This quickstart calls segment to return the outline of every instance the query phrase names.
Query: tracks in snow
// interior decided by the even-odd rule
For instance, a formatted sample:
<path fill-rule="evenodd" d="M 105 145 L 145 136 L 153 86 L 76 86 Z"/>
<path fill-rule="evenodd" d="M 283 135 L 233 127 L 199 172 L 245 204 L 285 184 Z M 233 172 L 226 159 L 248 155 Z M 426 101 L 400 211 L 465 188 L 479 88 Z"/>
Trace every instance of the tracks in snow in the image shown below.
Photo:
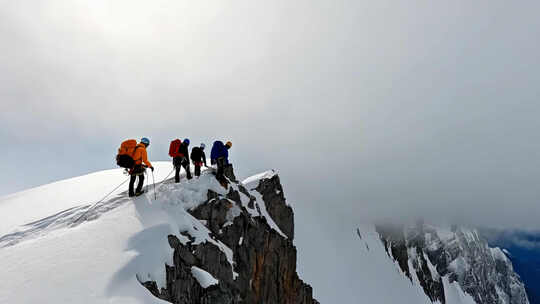
<path fill-rule="evenodd" d="M 20 226 L 12 232 L 4 235 L 0 237 L 0 248 L 10 247 L 24 241 L 37 238 L 56 230 L 76 227 L 85 222 L 94 220 L 106 213 L 133 200 L 127 196 L 127 190 L 118 194 L 114 197 L 106 201 L 101 202 L 97 204 L 88 204 L 72 207 L 42 219 L 32 222 Z M 168 179 L 164 183 L 170 183 L 173 179 Z"/>

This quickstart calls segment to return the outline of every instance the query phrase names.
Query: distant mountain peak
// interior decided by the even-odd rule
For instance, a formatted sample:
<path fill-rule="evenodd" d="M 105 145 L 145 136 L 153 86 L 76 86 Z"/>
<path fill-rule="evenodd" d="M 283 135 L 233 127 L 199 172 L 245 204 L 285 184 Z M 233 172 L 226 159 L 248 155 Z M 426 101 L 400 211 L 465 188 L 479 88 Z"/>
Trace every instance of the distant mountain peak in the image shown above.
<path fill-rule="evenodd" d="M 389 256 L 393 259 L 406 276 L 414 283 L 421 285 L 424 291 L 432 301 L 438 301 L 444 304 L 448 302 L 448 296 L 444 286 L 444 279 L 451 283 L 457 283 L 466 294 L 470 295 L 476 304 L 529 304 L 524 285 L 514 270 L 511 262 L 501 249 L 489 247 L 487 241 L 482 239 L 476 230 L 462 227 L 441 228 L 422 223 L 410 226 L 396 225 L 377 225 L 376 228 Z"/>

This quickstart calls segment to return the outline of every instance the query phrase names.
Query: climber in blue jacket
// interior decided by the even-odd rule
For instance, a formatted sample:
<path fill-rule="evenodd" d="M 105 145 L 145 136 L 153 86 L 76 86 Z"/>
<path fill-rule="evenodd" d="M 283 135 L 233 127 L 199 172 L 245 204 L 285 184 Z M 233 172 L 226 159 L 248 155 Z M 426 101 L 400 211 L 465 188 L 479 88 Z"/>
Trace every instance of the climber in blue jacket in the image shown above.
<path fill-rule="evenodd" d="M 217 164 L 217 169 L 216 178 L 222 186 L 227 187 L 227 182 L 224 176 L 224 168 L 229 164 L 228 157 L 228 151 L 232 146 L 232 142 L 228 141 L 225 145 L 222 141 L 215 141 L 211 150 L 211 164 Z"/>

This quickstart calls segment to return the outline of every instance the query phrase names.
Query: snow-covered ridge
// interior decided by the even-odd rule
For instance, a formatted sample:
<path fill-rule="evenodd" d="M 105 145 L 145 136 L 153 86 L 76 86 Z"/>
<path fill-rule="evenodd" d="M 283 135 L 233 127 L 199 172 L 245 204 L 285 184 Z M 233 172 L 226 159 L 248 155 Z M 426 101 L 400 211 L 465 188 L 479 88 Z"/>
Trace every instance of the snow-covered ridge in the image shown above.
<path fill-rule="evenodd" d="M 519 277 L 514 271 L 511 262 L 499 248 L 490 248 L 485 240 L 481 239 L 476 231 L 460 227 L 444 228 L 419 223 L 411 226 L 385 225 L 377 226 L 377 230 L 390 258 L 394 260 L 399 269 L 416 285 L 421 287 L 431 300 L 443 303 L 470 303 L 485 304 L 489 303 L 512 304 L 529 304 L 524 286 Z M 458 302 L 453 301 L 460 298 Z"/>
<path fill-rule="evenodd" d="M 126 197 L 126 183 L 97 206 L 93 206 L 102 196 L 127 179 L 118 169 L 104 171 L 43 186 L 0 198 L 0 266 L 3 270 L 0 275 L 3 286 L 0 290 L 0 303 L 32 303 L 36 302 L 73 303 L 162 303 L 141 286 L 142 281 L 154 281 L 158 287 L 165 287 L 165 265 L 173 265 L 173 250 L 167 242 L 167 235 L 175 235 L 181 243 L 192 245 L 211 243 L 222 251 L 232 272 L 236 275 L 233 249 L 214 237 L 204 222 L 193 217 L 189 212 L 207 201 L 210 192 L 225 198 L 231 188 L 239 193 L 242 204 L 236 208 L 245 208 L 253 218 L 262 218 L 274 230 L 286 240 L 287 235 L 281 230 L 271 216 L 260 193 L 254 190 L 243 192 L 235 182 L 226 190 L 218 183 L 210 172 L 205 170 L 199 179 L 187 180 L 183 178 L 181 184 L 171 183 L 170 179 L 161 183 L 172 168 L 170 162 L 154 162 L 157 188 L 157 201 L 151 186 L 146 194 L 134 199 Z M 203 284 L 215 282 L 203 273 L 204 269 L 193 268 L 193 275 L 199 278 Z M 255 187 L 258 182 L 273 176 L 265 173 L 247 180 Z M 237 209 L 231 208 L 227 219 L 232 223 L 239 214 Z M 20 293 L 21 289 L 33 292 Z"/>

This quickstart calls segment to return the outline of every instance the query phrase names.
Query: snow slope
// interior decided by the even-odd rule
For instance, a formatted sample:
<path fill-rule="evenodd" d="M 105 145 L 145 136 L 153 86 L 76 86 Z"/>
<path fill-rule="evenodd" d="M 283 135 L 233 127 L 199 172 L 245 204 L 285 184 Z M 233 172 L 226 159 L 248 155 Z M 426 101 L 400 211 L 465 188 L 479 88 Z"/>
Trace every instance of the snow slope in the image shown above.
<path fill-rule="evenodd" d="M 105 200 L 101 206 L 92 210 L 83 218 L 76 222 L 92 203 L 98 200 L 127 178 L 118 168 L 57 182 L 0 198 L 0 221 L 1 225 L 0 246 L 0 281 L 4 283 L 0 289 L 0 303 L 162 303 L 138 283 L 135 275 L 155 278 L 157 282 L 164 282 L 163 264 L 171 259 L 172 251 L 166 241 L 166 234 L 184 229 L 192 229 L 198 222 L 192 223 L 189 214 L 183 210 L 190 205 L 174 208 L 179 202 L 190 201 L 196 204 L 206 193 L 198 192 L 209 188 L 224 192 L 212 175 L 203 175 L 200 180 L 184 181 L 183 186 L 175 190 L 174 184 L 164 183 L 158 191 L 158 201 L 153 201 L 153 191 L 135 199 L 126 198 L 127 183 Z M 155 162 L 156 183 L 162 180 L 172 169 L 170 162 Z M 172 221 L 173 212 L 166 209 L 173 209 L 176 219 Z"/>
<path fill-rule="evenodd" d="M 2 216 L 0 223 L 0 235 L 3 235 L 11 231 L 18 226 L 47 217 L 72 207 L 91 204 L 99 200 L 121 183 L 128 179 L 128 176 L 122 174 L 123 169 L 111 169 L 64 180 L 41 186 L 9 195 L 0 198 L 0 213 Z M 171 162 L 154 162 L 156 183 L 162 180 L 171 171 L 172 167 Z M 125 192 L 128 186 L 127 182 L 106 199 L 109 199 Z M 149 181 L 146 178 L 145 183 Z"/>

